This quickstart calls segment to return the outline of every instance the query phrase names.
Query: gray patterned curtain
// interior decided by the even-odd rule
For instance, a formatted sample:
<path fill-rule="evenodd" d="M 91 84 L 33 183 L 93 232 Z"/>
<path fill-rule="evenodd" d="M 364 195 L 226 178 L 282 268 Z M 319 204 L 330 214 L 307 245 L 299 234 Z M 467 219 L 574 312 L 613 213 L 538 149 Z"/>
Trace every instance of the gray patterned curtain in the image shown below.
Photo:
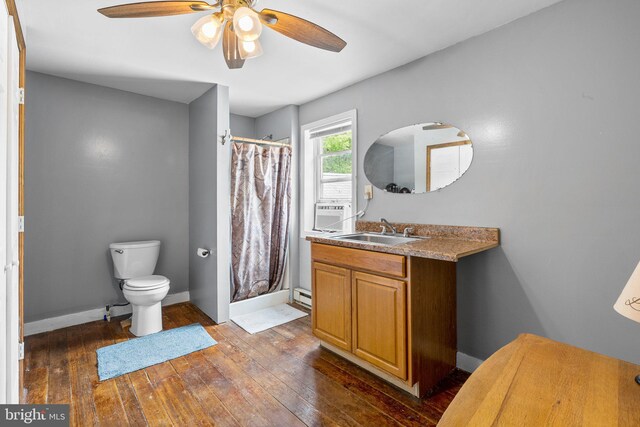
<path fill-rule="evenodd" d="M 231 173 L 232 237 L 232 258 L 233 302 L 276 291 L 281 288 L 285 268 L 289 236 L 291 147 L 263 146 L 252 144 L 233 143 L 233 149 Z"/>

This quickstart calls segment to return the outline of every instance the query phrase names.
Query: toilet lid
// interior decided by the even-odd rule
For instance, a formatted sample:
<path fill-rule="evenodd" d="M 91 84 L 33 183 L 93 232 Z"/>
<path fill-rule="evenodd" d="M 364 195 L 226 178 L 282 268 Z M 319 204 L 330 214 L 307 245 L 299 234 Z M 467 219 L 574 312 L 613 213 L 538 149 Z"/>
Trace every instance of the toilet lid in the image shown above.
<path fill-rule="evenodd" d="M 132 290 L 148 290 L 153 289 L 167 285 L 171 282 L 165 276 L 155 275 L 151 275 L 149 276 L 145 276 L 129 279 L 125 283 L 125 287 Z"/>

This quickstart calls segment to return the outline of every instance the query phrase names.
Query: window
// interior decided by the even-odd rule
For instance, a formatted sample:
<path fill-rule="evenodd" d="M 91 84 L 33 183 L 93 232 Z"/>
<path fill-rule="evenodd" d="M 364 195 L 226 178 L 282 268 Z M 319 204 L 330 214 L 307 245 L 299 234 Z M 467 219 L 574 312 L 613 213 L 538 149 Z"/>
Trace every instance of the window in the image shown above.
<path fill-rule="evenodd" d="M 340 133 L 334 133 L 324 136 L 317 137 L 317 141 L 314 141 L 318 151 L 317 156 L 316 169 L 318 170 L 317 195 L 317 202 L 340 201 L 344 200 L 348 201 L 352 201 L 352 184 L 353 180 L 352 165 L 352 132 L 349 125 L 349 130 L 339 129 Z"/>
<path fill-rule="evenodd" d="M 340 222 L 329 228 L 338 231 L 349 231 L 353 228 L 354 220 L 349 218 L 355 210 L 355 189 L 356 114 L 355 110 L 306 125 L 302 127 L 304 157 L 303 174 L 304 178 L 303 213 L 303 234 L 307 234 L 317 228 L 316 206 L 331 204 L 342 206 L 344 222 Z"/>

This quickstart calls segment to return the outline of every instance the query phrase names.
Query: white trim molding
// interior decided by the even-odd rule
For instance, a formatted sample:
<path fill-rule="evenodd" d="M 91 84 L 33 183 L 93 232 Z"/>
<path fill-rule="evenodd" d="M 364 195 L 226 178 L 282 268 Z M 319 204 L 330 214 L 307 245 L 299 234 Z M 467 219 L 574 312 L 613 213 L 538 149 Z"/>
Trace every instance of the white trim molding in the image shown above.
<path fill-rule="evenodd" d="M 457 368 L 470 373 L 473 373 L 484 361 L 480 359 L 474 357 L 457 351 Z"/>
<path fill-rule="evenodd" d="M 357 164 L 358 135 L 357 110 L 353 109 L 348 111 L 310 123 L 301 126 L 300 131 L 300 152 L 301 171 L 300 203 L 300 238 L 304 239 L 313 232 L 314 222 L 314 208 L 317 201 L 317 183 L 319 170 L 316 164 L 317 148 L 308 137 L 310 132 L 315 129 L 326 127 L 332 124 L 350 120 L 352 136 L 352 193 L 351 208 L 353 213 L 357 212 L 357 202 L 358 162 Z M 351 221 L 355 224 L 355 218 Z"/>
<path fill-rule="evenodd" d="M 50 331 L 103 319 L 105 315 L 105 306 L 81 312 L 25 323 L 24 328 L 24 335 L 27 336 Z M 167 295 L 162 302 L 162 306 L 166 306 L 189 301 L 190 299 L 188 291 Z M 131 307 L 130 305 L 122 307 L 111 307 L 111 316 L 119 316 L 131 313 Z"/>

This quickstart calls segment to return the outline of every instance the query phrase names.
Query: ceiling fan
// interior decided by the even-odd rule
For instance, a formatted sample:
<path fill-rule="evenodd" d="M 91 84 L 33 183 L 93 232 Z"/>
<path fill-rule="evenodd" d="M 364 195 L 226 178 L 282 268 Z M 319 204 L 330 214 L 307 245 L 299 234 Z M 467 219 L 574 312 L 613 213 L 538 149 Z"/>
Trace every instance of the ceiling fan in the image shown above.
<path fill-rule="evenodd" d="M 331 32 L 307 20 L 279 11 L 267 9 L 258 12 L 253 8 L 259 0 L 221 0 L 213 4 L 202 1 L 156 1 L 126 4 L 102 8 L 97 11 L 108 18 L 133 18 L 166 16 L 211 11 L 215 11 L 201 18 L 192 26 L 191 31 L 199 42 L 212 50 L 222 38 L 224 58 L 230 69 L 242 68 L 246 59 L 258 57 L 263 53 L 259 38 L 264 25 L 286 36 L 303 43 L 328 51 L 339 52 L 346 46 L 346 42 Z"/>

